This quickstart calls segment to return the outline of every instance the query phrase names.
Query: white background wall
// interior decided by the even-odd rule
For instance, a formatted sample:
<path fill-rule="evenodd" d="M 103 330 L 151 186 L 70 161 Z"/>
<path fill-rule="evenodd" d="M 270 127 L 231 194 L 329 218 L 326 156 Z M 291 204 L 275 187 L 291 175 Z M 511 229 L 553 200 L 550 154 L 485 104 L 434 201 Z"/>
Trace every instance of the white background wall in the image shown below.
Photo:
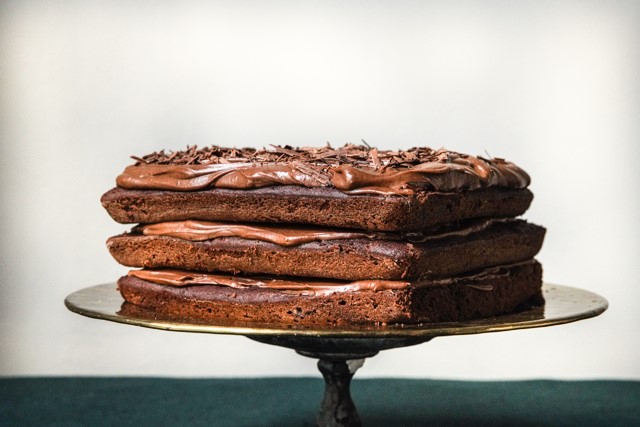
<path fill-rule="evenodd" d="M 403 376 L 453 378 L 640 378 L 639 198 L 640 126 L 640 2 L 615 1 L 375 1 L 182 1 L 4 1 L 0 5 L 0 353 L 0 375 L 141 375 L 200 376 L 317 375 L 314 361 L 288 350 L 255 343 L 245 338 L 162 332 L 87 319 L 65 310 L 63 297 L 79 288 L 115 280 L 127 270 L 110 259 L 104 244 L 107 237 L 129 228 L 113 222 L 99 204 L 100 195 L 113 186 L 115 177 L 129 162 L 128 155 L 194 145 L 260 146 L 273 143 L 299 145 L 368 141 L 383 149 L 426 145 L 509 158 L 531 172 L 536 199 L 526 217 L 549 228 L 541 256 L 547 281 L 586 288 L 608 297 L 611 309 L 598 319 L 552 328 L 476 336 L 441 338 L 420 346 L 384 352 L 367 362 L 358 376 Z"/>

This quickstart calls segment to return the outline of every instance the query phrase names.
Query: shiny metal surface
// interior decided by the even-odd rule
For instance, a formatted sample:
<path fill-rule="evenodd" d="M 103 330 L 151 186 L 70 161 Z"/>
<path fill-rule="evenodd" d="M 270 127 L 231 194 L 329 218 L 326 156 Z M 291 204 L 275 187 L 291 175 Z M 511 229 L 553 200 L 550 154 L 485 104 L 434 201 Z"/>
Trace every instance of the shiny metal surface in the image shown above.
<path fill-rule="evenodd" d="M 608 306 L 606 299 L 594 293 L 580 289 L 561 285 L 545 284 L 543 290 L 546 303 L 544 307 L 538 307 L 512 314 L 478 320 L 462 322 L 406 325 L 365 325 L 333 327 L 313 327 L 296 325 L 231 322 L 201 323 L 193 320 L 168 318 L 124 303 L 114 284 L 105 284 L 85 288 L 70 294 L 65 300 L 65 305 L 72 311 L 85 316 L 132 325 L 172 331 L 241 335 L 256 337 L 262 342 L 272 341 L 267 336 L 354 338 L 395 338 L 398 344 L 390 347 L 410 345 L 410 342 L 422 342 L 437 336 L 460 335 L 493 332 L 550 326 L 566 323 L 597 316 L 606 310 Z"/>

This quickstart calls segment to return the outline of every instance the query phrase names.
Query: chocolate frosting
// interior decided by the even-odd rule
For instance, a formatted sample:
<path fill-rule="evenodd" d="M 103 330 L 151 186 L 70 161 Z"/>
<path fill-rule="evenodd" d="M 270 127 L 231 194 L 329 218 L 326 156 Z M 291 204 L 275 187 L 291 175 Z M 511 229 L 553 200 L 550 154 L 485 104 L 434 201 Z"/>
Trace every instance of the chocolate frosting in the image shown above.
<path fill-rule="evenodd" d="M 456 236 L 464 236 L 484 230 L 496 223 L 518 221 L 506 218 L 504 219 L 481 219 L 468 221 L 462 226 L 456 228 L 442 227 L 426 232 L 393 233 L 371 232 L 363 232 L 350 230 L 328 229 L 314 227 L 283 225 L 261 225 L 213 222 L 197 220 L 166 222 L 139 226 L 134 228 L 133 232 L 139 232 L 145 235 L 166 236 L 192 241 L 204 241 L 224 237 L 236 237 L 244 239 L 257 240 L 273 243 L 282 246 L 295 246 L 316 241 L 323 241 L 353 239 L 403 240 L 416 243 Z"/>
<path fill-rule="evenodd" d="M 278 279 L 268 278 L 245 277 L 170 269 L 154 270 L 150 269 L 129 271 L 128 275 L 157 284 L 181 287 L 199 285 L 215 285 L 228 286 L 234 288 L 245 288 L 256 287 L 279 290 L 285 292 L 291 292 L 302 295 L 319 295 L 339 292 L 378 291 L 404 289 L 411 286 L 441 286 L 455 283 L 461 280 L 482 280 L 493 277 L 509 275 L 509 267 L 522 264 L 529 264 L 536 261 L 532 260 L 503 266 L 485 269 L 477 272 L 451 278 L 426 280 L 414 282 L 370 279 L 349 282 L 323 279 L 297 278 L 282 278 Z M 490 285 L 469 283 L 467 286 L 483 291 L 492 291 L 494 287 Z"/>
<path fill-rule="evenodd" d="M 343 282 L 320 279 L 300 279 L 296 280 L 278 279 L 262 279 L 204 273 L 167 269 L 165 270 L 132 270 L 127 275 L 158 284 L 172 286 L 215 285 L 228 286 L 234 288 L 242 288 L 257 287 L 287 291 L 292 291 L 305 295 L 314 295 L 338 292 L 361 291 L 365 290 L 374 291 L 380 291 L 390 289 L 402 289 L 409 286 L 410 282 L 381 280 L 364 280 L 349 282 Z"/>
<path fill-rule="evenodd" d="M 186 220 L 188 221 L 165 222 L 139 226 L 134 229 L 146 235 L 169 236 L 191 241 L 201 241 L 210 240 L 222 237 L 238 237 L 244 239 L 258 240 L 272 243 L 282 246 L 294 246 L 315 241 L 366 238 L 371 238 L 376 233 L 370 233 L 344 230 L 278 225 L 253 225 L 202 221 L 198 220 Z"/>
<path fill-rule="evenodd" d="M 529 185 L 530 179 L 527 173 L 514 164 L 498 158 L 487 159 L 440 149 L 436 150 L 419 147 L 404 151 L 378 150 L 371 147 L 348 144 L 335 150 L 329 146 L 318 148 L 297 148 L 272 146 L 270 150 L 234 149 L 213 146 L 201 149 L 191 147 L 184 151 L 167 154 L 161 151 L 140 158 L 136 156 L 137 164 L 127 167 L 116 181 L 119 188 L 180 191 L 194 191 L 212 188 L 241 189 L 251 189 L 277 185 L 297 185 L 309 187 L 332 187 L 350 194 L 411 195 L 420 190 L 450 191 L 491 187 L 524 188 Z"/>

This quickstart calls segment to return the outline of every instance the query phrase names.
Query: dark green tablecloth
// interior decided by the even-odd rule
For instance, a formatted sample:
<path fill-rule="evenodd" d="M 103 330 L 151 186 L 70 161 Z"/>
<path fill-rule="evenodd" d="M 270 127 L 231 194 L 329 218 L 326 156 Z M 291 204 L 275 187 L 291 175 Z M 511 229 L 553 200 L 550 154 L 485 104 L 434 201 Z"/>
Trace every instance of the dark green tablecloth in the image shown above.
<path fill-rule="evenodd" d="M 107 378 L 73 378 L 0 378 L 0 425 L 73 426 L 180 426 L 184 425 L 221 426 L 312 426 L 323 393 L 322 379 L 298 378 L 222 379 Z M 573 426 L 610 425 L 640 426 L 640 382 L 622 381 L 580 381 L 459 382 L 449 381 L 382 379 L 353 380 L 352 395 L 365 426 L 483 426 L 533 426 L 544 425 Z"/>

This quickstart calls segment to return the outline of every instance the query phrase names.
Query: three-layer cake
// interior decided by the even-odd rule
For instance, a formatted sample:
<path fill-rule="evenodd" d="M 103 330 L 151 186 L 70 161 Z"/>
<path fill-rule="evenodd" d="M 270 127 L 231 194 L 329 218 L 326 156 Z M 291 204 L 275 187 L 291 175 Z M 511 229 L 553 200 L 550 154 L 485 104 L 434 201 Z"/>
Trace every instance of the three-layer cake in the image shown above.
<path fill-rule="evenodd" d="M 222 319 L 301 324 L 404 323 L 457 321 L 509 313 L 528 303 L 541 301 L 541 266 L 533 258 L 542 245 L 545 229 L 515 218 L 525 212 L 532 200 L 527 173 L 504 159 L 485 159 L 449 151 L 418 148 L 402 151 L 381 151 L 365 146 L 346 145 L 340 148 L 311 148 L 271 147 L 265 150 L 212 147 L 168 153 L 161 151 L 139 158 L 117 178 L 117 187 L 102 196 L 102 204 L 117 222 L 138 224 L 131 232 L 108 239 L 109 251 L 124 266 L 139 267 L 117 282 L 125 301 L 166 315 L 202 319 Z"/>

